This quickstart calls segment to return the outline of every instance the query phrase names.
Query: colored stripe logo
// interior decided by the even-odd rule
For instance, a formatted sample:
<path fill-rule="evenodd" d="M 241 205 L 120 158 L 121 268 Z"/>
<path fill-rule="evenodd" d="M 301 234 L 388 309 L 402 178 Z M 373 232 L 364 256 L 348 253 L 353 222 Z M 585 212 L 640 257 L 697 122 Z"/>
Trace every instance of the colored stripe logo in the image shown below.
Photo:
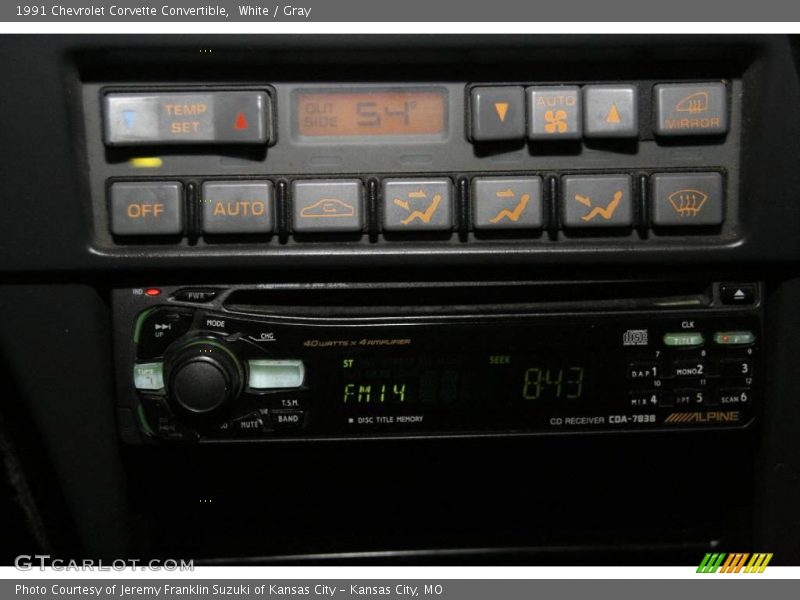
<path fill-rule="evenodd" d="M 773 556 L 773 553 L 706 553 L 703 559 L 697 569 L 696 573 L 737 573 L 741 572 L 746 573 L 763 573 Z"/>

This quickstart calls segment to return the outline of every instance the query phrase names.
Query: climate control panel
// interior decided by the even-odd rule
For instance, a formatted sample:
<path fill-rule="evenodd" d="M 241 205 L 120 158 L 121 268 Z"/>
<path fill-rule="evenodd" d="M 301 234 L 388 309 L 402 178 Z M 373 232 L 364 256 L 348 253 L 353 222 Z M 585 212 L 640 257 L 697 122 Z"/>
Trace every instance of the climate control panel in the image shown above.
<path fill-rule="evenodd" d="M 100 246 L 123 253 L 143 245 L 190 250 L 195 254 L 257 250 L 272 254 L 314 251 L 315 247 L 367 249 L 375 254 L 412 244 L 450 253 L 469 242 L 477 250 L 502 245 L 521 252 L 635 244 L 650 248 L 681 245 L 726 246 L 740 236 L 738 182 L 742 81 L 735 79 L 642 79 L 612 82 L 570 81 L 333 83 L 329 82 L 286 83 L 273 81 L 233 85 L 164 86 L 88 85 L 85 105 L 92 169 L 95 230 Z"/>

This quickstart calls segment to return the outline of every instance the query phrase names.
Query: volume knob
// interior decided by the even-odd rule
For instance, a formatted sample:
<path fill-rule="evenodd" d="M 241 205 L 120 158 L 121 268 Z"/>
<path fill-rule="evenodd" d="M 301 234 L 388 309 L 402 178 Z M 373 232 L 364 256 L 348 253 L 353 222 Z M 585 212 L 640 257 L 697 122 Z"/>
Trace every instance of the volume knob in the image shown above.
<path fill-rule="evenodd" d="M 237 397 L 241 391 L 243 378 L 242 366 L 232 350 L 219 340 L 202 339 L 187 342 L 168 353 L 166 364 L 166 384 L 169 401 L 177 412 L 194 416 L 209 416 L 222 412 L 225 406 Z"/>

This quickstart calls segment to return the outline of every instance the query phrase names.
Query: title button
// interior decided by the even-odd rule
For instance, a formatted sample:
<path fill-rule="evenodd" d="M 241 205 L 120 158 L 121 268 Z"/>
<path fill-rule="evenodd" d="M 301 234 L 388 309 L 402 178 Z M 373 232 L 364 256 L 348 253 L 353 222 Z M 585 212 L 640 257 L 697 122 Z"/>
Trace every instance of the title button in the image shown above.
<path fill-rule="evenodd" d="M 666 346 L 675 347 L 687 347 L 685 348 L 702 346 L 705 341 L 704 336 L 698 332 L 678 332 L 674 333 L 666 333 L 663 337 L 663 341 Z"/>

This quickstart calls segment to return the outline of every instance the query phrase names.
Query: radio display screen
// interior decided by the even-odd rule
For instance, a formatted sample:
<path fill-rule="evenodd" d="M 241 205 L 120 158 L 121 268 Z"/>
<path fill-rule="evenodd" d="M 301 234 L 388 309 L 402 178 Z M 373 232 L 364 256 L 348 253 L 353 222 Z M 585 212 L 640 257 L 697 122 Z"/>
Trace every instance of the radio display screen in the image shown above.
<path fill-rule="evenodd" d="M 589 356 L 553 357 L 496 354 L 484 356 L 478 365 L 474 357 L 452 355 L 432 357 L 384 356 L 363 356 L 343 359 L 339 401 L 347 409 L 371 409 L 453 405 L 462 402 L 481 404 L 497 404 L 575 402 L 587 398 L 591 372 Z"/>
<path fill-rule="evenodd" d="M 443 136 L 446 131 L 446 91 L 436 88 L 420 89 L 395 88 L 388 90 L 342 91 L 301 91 L 294 96 L 294 113 L 296 117 L 296 132 L 302 137 L 330 137 L 334 138 L 384 136 Z"/>

